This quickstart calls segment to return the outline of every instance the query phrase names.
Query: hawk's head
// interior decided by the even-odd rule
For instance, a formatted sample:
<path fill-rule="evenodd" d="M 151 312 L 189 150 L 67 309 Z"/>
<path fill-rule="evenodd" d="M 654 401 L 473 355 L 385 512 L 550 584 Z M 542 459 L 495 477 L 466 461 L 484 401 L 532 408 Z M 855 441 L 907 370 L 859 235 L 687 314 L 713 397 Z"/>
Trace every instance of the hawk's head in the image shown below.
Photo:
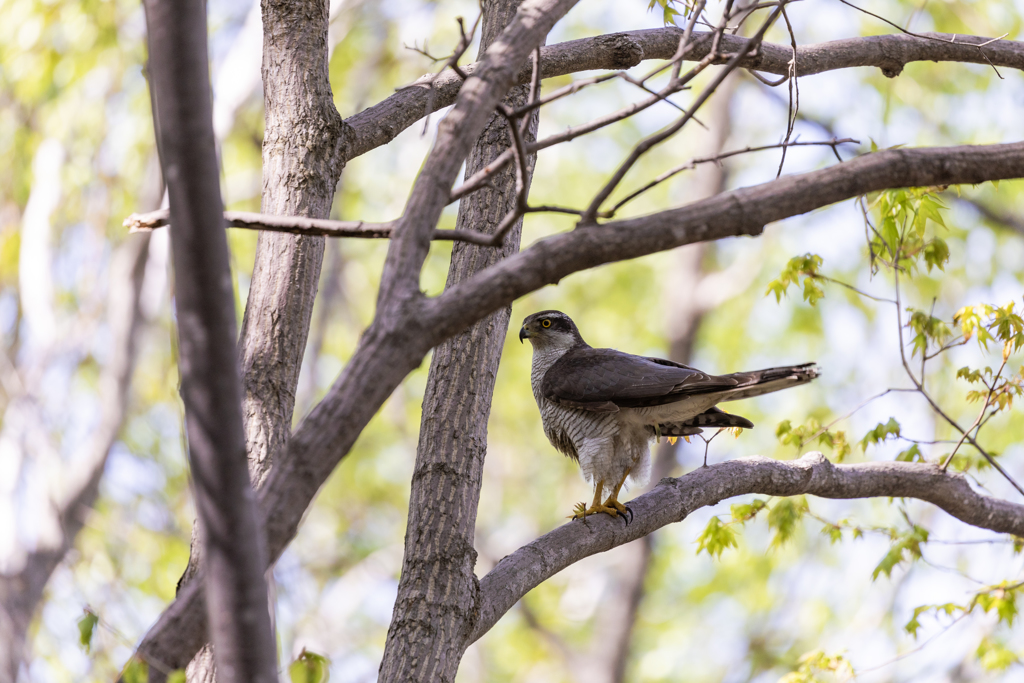
<path fill-rule="evenodd" d="M 584 343 L 574 322 L 565 314 L 559 311 L 547 310 L 530 315 L 524 321 L 519 336 L 521 342 L 528 338 L 535 347 L 563 347 L 567 349 Z"/>

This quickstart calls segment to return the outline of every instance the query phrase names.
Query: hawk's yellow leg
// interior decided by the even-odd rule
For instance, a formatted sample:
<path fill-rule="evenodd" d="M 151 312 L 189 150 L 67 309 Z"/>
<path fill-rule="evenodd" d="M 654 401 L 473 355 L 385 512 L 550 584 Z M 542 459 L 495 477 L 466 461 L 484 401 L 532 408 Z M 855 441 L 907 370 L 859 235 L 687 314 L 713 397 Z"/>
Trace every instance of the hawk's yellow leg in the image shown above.
<path fill-rule="evenodd" d="M 614 488 L 612 493 L 604 503 L 604 507 L 615 509 L 619 514 L 626 515 L 627 510 L 626 506 L 618 501 L 617 497 L 626 479 L 629 475 L 631 469 L 627 469 L 622 478 Z"/>
<path fill-rule="evenodd" d="M 621 505 L 616 502 L 616 506 L 610 506 L 601 503 L 604 481 L 602 480 L 597 483 L 593 503 L 589 508 L 585 507 L 583 503 L 578 503 L 570 519 L 583 519 L 587 516 L 603 512 L 616 518 L 620 512 L 617 506 Z M 625 510 L 624 505 L 621 509 Z"/>

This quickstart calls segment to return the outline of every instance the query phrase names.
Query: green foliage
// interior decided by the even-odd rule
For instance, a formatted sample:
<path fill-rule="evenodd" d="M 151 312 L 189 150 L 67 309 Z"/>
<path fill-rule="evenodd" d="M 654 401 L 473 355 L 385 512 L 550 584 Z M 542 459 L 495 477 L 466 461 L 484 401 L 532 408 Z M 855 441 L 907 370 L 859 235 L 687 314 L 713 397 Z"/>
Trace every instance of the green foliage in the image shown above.
<path fill-rule="evenodd" d="M 780 679 L 778 683 L 824 683 L 828 681 L 844 681 L 854 677 L 855 673 L 851 663 L 842 655 L 827 655 L 821 650 L 816 650 L 800 656 L 798 669 L 785 675 Z"/>
<path fill-rule="evenodd" d="M 901 428 L 900 424 L 894 418 L 890 418 L 887 423 L 879 423 L 872 429 L 868 431 L 859 443 L 862 451 L 866 451 L 868 445 L 876 445 L 883 442 L 889 438 L 897 438 L 900 436 Z"/>
<path fill-rule="evenodd" d="M 932 612 L 936 614 L 943 613 L 947 616 L 951 616 L 958 611 L 963 612 L 969 611 L 969 608 L 953 603 L 946 603 L 937 605 L 922 605 L 915 608 L 912 617 L 904 627 L 905 631 L 916 639 L 921 625 L 919 618 L 925 613 Z"/>
<path fill-rule="evenodd" d="M 949 325 L 944 321 L 928 313 L 908 307 L 907 311 L 910 315 L 906 325 L 914 334 L 911 340 L 913 347 L 912 355 L 920 354 L 924 356 L 930 343 L 938 347 L 942 346 L 952 335 Z"/>
<path fill-rule="evenodd" d="M 994 612 L 1000 621 L 1011 627 L 1018 613 L 1016 602 L 1020 584 L 1009 586 L 1004 583 L 977 594 L 974 601 L 985 613 Z"/>
<path fill-rule="evenodd" d="M 79 640 L 80 644 L 87 653 L 91 648 L 91 642 L 97 625 L 99 620 L 97 615 L 90 610 L 86 609 L 84 615 L 76 622 L 79 630 Z"/>
<path fill-rule="evenodd" d="M 675 17 L 687 15 L 691 7 L 689 3 L 678 0 L 650 0 L 648 7 L 648 11 L 652 10 L 656 7 L 660 8 L 662 15 L 662 20 L 665 26 L 670 26 L 675 24 Z M 684 8 L 681 14 L 675 7 L 680 5 Z"/>
<path fill-rule="evenodd" d="M 917 559 L 921 557 L 921 544 L 927 542 L 929 534 L 928 530 L 915 524 L 908 533 L 895 535 L 890 549 L 875 568 L 872 573 L 872 580 L 876 579 L 882 574 L 889 578 L 893 569 L 906 559 Z"/>
<path fill-rule="evenodd" d="M 718 516 L 712 516 L 698 540 L 697 555 L 702 551 L 715 558 L 720 558 L 722 553 L 728 548 L 734 548 L 738 547 L 736 532 L 727 525 L 722 523 Z"/>
<path fill-rule="evenodd" d="M 896 461 L 905 462 L 926 462 L 926 459 L 921 452 L 919 447 L 917 444 L 913 444 L 910 448 L 904 450 L 897 454 Z"/>
<path fill-rule="evenodd" d="M 828 429 L 821 426 L 818 420 L 812 417 L 805 424 L 794 427 L 790 420 L 783 420 L 777 425 L 776 436 L 783 445 L 795 445 L 799 450 L 816 439 L 819 445 L 828 446 L 833 452 L 833 459 L 840 464 L 851 452 L 851 447 L 847 440 L 845 431 Z"/>
<path fill-rule="evenodd" d="M 327 683 L 329 676 L 329 662 L 327 658 L 321 655 L 313 653 L 304 649 L 289 667 L 289 676 L 291 683 Z"/>
<path fill-rule="evenodd" d="M 780 547 L 793 537 L 803 516 L 808 510 L 806 498 L 802 496 L 790 498 L 783 498 L 774 504 L 768 514 L 768 523 L 770 528 L 775 531 L 771 543 L 772 548 Z"/>
<path fill-rule="evenodd" d="M 187 674 L 186 670 L 182 669 L 178 669 L 173 671 L 168 675 L 167 679 L 167 683 L 186 683 L 187 679 Z"/>
<path fill-rule="evenodd" d="M 890 267 L 900 267 L 912 274 L 922 258 L 929 272 L 936 267 L 943 271 L 949 259 L 949 248 L 944 240 L 936 236 L 926 237 L 929 222 L 948 230 L 941 212 L 946 208 L 936 195 L 947 188 L 934 188 L 910 188 L 881 192 L 869 206 L 878 210 L 880 217 L 878 227 L 870 226 L 869 247 L 872 269 L 876 269 L 879 261 Z"/>
<path fill-rule="evenodd" d="M 759 512 L 767 507 L 766 501 L 759 499 L 754 499 L 750 504 L 737 504 L 731 505 L 730 510 L 733 522 L 744 523 L 754 518 Z"/>
<path fill-rule="evenodd" d="M 148 664 L 139 658 L 133 657 L 125 666 L 121 674 L 121 679 L 126 683 L 147 683 L 148 679 Z"/>
<path fill-rule="evenodd" d="M 803 276 L 803 299 L 813 306 L 825 295 L 820 283 L 822 276 L 820 271 L 823 261 L 822 257 L 808 253 L 801 256 L 791 258 L 781 273 L 779 278 L 770 282 L 767 287 L 764 295 L 774 294 L 777 302 L 781 302 L 782 297 L 786 294 L 790 285 L 798 285 Z"/>
<path fill-rule="evenodd" d="M 982 667 L 988 671 L 1003 671 L 1012 665 L 1020 663 L 1020 657 L 1012 651 L 1002 642 L 987 636 L 981 640 L 975 654 Z"/>

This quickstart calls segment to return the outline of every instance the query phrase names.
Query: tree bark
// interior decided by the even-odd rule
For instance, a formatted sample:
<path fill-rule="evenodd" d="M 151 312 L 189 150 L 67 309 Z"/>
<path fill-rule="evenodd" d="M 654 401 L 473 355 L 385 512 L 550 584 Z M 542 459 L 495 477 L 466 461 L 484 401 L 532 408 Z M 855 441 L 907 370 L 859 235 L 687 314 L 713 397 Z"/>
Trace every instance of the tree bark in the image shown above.
<path fill-rule="evenodd" d="M 434 348 L 423 404 L 419 443 L 411 487 L 409 517 L 402 573 L 379 679 L 383 681 L 453 681 L 468 642 L 479 585 L 474 571 L 477 555 L 473 542 L 487 441 L 487 425 L 497 370 L 512 308 L 506 305 Z M 492 235 L 517 202 L 517 167 L 507 166 L 493 177 L 490 187 L 462 199 L 456 229 L 471 229 Z M 488 248 L 458 243 L 454 244 L 446 289 L 519 250 L 522 217 L 510 229 L 502 248 Z M 495 112 L 465 164 L 467 179 L 514 144 L 508 122 Z M 513 18 L 520 0 L 496 0 L 483 4 L 481 55 Z M 502 104 L 513 109 L 528 102 L 530 85 L 512 88 Z M 534 112 L 528 119 L 524 140 L 535 140 L 538 116 Z M 522 180 L 529 187 L 535 155 L 527 158 L 528 175 Z"/>
<path fill-rule="evenodd" d="M 262 213 L 328 218 L 335 189 L 345 162 L 343 154 L 347 129 L 334 105 L 328 71 L 329 0 L 303 0 L 299 3 L 268 0 L 262 2 L 264 41 L 262 66 L 265 110 Z M 246 450 L 252 486 L 260 488 L 271 470 L 274 453 L 282 454 L 290 434 L 297 386 L 323 259 L 324 238 L 265 232 L 258 237 L 254 268 L 239 340 Z M 187 668 L 189 682 L 213 681 L 213 673 L 208 670 L 214 659 L 207 645 Z M 194 533 L 190 560 L 178 588 L 194 577 L 202 558 Z"/>
<path fill-rule="evenodd" d="M 1024 537 L 1024 506 L 974 492 L 964 475 L 942 471 L 937 463 L 874 462 L 850 465 L 834 465 L 819 452 L 811 452 L 794 461 L 778 461 L 759 456 L 745 457 L 697 469 L 681 477 L 662 479 L 653 490 L 629 502 L 635 514 L 629 527 L 605 515 L 585 526 L 565 524 L 503 558 L 480 582 L 479 619 L 471 637 L 474 641 L 488 631 L 521 597 L 548 578 L 581 559 L 636 540 L 668 524 L 681 521 L 696 510 L 729 498 L 752 493 L 773 496 L 812 495 L 836 499 L 879 497 L 908 497 L 930 502 L 961 521 L 977 527 Z"/>
<path fill-rule="evenodd" d="M 247 472 L 236 348 L 235 311 L 212 122 L 205 3 L 201 0 L 178 3 L 161 0 L 145 0 L 154 119 L 175 228 L 170 235 L 175 272 L 181 394 L 185 406 L 188 449 L 203 548 L 209 575 L 206 587 L 208 615 L 222 680 L 267 683 L 276 682 L 276 643 L 271 628 L 264 573 L 266 555 L 253 492 Z"/>

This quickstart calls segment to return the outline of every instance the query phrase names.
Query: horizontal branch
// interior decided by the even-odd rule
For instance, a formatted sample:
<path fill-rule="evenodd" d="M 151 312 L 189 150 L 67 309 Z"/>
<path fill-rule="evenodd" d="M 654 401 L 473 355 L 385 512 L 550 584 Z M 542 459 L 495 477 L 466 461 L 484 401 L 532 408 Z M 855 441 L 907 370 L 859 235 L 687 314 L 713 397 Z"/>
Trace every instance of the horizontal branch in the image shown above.
<path fill-rule="evenodd" d="M 867 193 L 891 188 L 965 184 L 1024 177 L 1024 142 L 996 145 L 898 149 L 867 154 L 828 168 L 782 178 L 729 192 L 685 206 L 635 218 L 590 225 L 537 242 L 529 248 L 460 283 L 426 304 L 431 328 L 442 339 L 524 295 L 579 271 L 614 262 L 634 258 L 688 244 L 744 235 L 759 235 L 767 224 L 808 212 Z"/>
<path fill-rule="evenodd" d="M 630 526 L 602 514 L 587 519 L 587 523 L 568 523 L 522 547 L 501 560 L 480 582 L 480 616 L 470 642 L 479 639 L 525 594 L 545 580 L 579 560 L 643 537 L 660 528 L 681 521 L 700 508 L 715 505 L 725 499 L 747 494 L 790 496 L 808 494 L 831 499 L 854 499 L 874 497 L 912 497 L 932 503 L 963 522 L 981 528 L 1024 537 L 1024 506 L 975 493 L 962 475 L 943 472 L 938 465 L 897 462 L 878 462 L 850 465 L 834 465 L 816 451 L 794 461 L 778 461 L 758 456 L 738 459 L 699 469 L 679 478 L 664 478 L 652 491 L 629 502 L 634 515 Z"/>
<path fill-rule="evenodd" d="M 303 217 L 274 215 L 237 211 L 226 211 L 223 216 L 228 227 L 316 236 L 358 238 L 389 239 L 395 222 L 374 223 L 359 221 L 341 221 Z M 133 232 L 148 231 L 169 225 L 169 211 L 164 209 L 142 214 L 131 214 L 122 224 Z M 462 241 L 482 245 L 490 245 L 492 239 L 490 235 L 466 230 L 455 230 L 435 229 L 432 240 Z"/>
<path fill-rule="evenodd" d="M 918 36 L 899 34 L 852 38 L 797 47 L 797 75 L 804 76 L 851 67 L 877 67 L 890 77 L 898 75 L 907 63 L 922 61 L 975 63 L 1024 70 L 1024 43 L 973 36 L 931 33 Z M 650 59 L 670 60 L 678 50 L 682 29 L 662 28 L 603 35 L 555 44 L 541 49 L 541 77 L 546 79 L 590 70 L 624 70 Z M 379 103 L 346 119 L 352 133 L 345 158 L 352 159 L 389 142 L 418 120 L 453 103 L 464 80 L 452 70 L 438 74 L 426 76 Z M 757 56 L 740 60 L 742 68 L 780 75 L 788 75 L 792 47 L 763 42 Z M 711 51 L 713 33 L 694 31 L 691 47 L 684 58 L 688 61 L 700 61 Z M 719 51 L 727 57 L 745 48 L 747 39 L 739 36 L 722 35 Z M 518 75 L 518 84 L 529 83 L 533 67 L 526 67 Z M 467 76 L 475 72 L 477 63 L 460 68 Z"/>
<path fill-rule="evenodd" d="M 515 299 L 581 270 L 697 242 L 760 233 L 766 224 L 873 191 L 897 187 L 979 183 L 983 181 L 1024 177 L 1024 142 L 1001 145 L 889 150 L 865 155 L 823 170 L 779 178 L 763 184 L 728 192 L 687 206 L 637 218 L 585 227 L 540 241 L 519 254 L 503 260 L 433 299 L 425 300 L 419 312 L 399 327 L 370 326 L 365 332 L 357 350 L 323 399 L 297 428 L 259 495 L 271 559 L 275 559 L 295 534 L 309 504 L 339 462 L 346 456 L 361 431 L 401 380 L 420 364 L 429 349 Z M 205 640 L 201 580 L 186 585 L 140 646 L 139 653 L 182 667 Z"/>

